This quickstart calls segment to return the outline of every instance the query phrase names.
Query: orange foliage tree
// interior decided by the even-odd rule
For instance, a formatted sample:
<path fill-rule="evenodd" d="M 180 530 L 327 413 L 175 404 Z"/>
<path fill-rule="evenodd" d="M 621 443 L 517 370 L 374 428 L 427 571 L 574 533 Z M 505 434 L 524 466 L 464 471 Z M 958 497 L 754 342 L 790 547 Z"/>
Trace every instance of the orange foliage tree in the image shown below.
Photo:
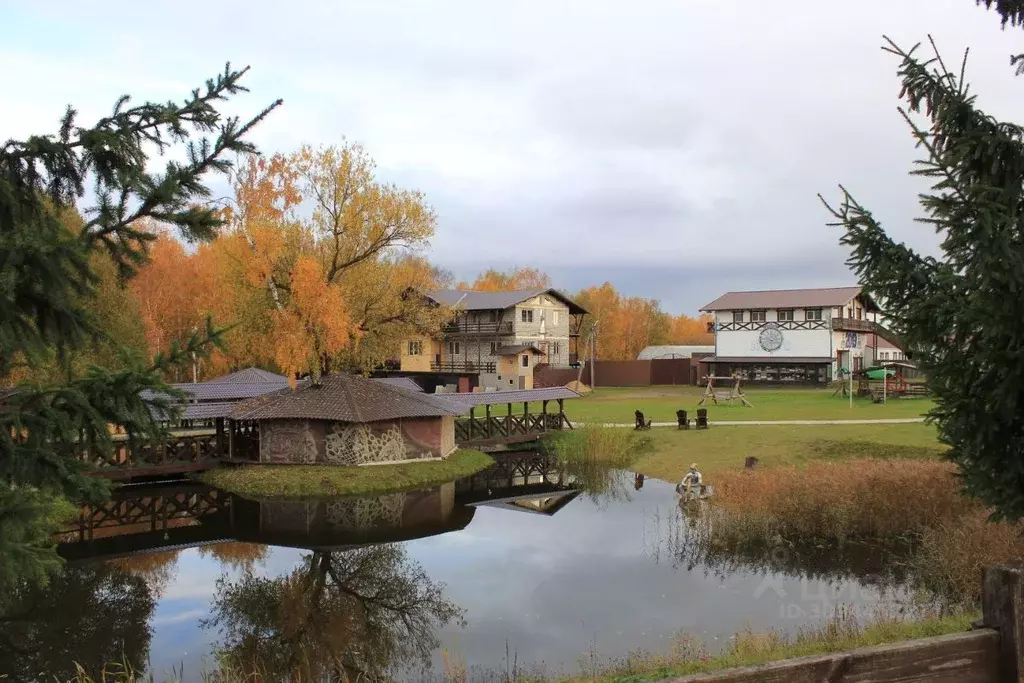
<path fill-rule="evenodd" d="M 517 291 L 551 288 L 551 278 L 545 273 L 535 268 L 513 268 L 508 271 L 500 271 L 493 269 L 489 269 L 478 275 L 472 283 L 461 281 L 456 287 L 461 290 L 484 291 Z"/>
<path fill-rule="evenodd" d="M 634 360 L 642 349 L 650 345 L 679 344 L 702 344 L 713 343 L 713 336 L 707 333 L 706 319 L 682 315 L 674 317 L 661 310 L 658 300 L 637 297 L 622 297 L 608 281 L 602 285 L 584 289 L 576 295 L 576 301 L 591 313 L 585 320 L 581 332 L 581 339 L 587 339 L 596 324 L 596 357 L 605 360 Z"/>

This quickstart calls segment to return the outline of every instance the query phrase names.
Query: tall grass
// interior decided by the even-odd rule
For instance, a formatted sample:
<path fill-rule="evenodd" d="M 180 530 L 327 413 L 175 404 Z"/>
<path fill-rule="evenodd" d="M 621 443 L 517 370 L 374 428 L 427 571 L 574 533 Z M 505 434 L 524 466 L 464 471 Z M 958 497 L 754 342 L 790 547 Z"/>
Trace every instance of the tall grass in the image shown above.
<path fill-rule="evenodd" d="M 1024 558 L 1024 525 L 988 521 L 989 513 L 979 502 L 961 495 L 952 464 L 939 461 L 858 459 L 841 462 L 820 462 L 801 467 L 785 467 L 717 475 L 713 545 L 741 552 L 780 546 L 834 545 L 866 540 L 903 541 L 913 544 L 914 550 L 904 561 L 919 585 L 948 604 L 974 606 L 980 599 L 980 577 L 983 566 Z"/>
<path fill-rule="evenodd" d="M 630 468 L 640 456 L 651 449 L 651 441 L 633 431 L 615 427 L 587 426 L 579 429 L 552 434 L 544 439 L 543 444 L 546 451 L 558 459 L 560 467 L 576 481 L 592 498 L 599 499 L 615 498 L 628 495 L 620 471 Z"/>

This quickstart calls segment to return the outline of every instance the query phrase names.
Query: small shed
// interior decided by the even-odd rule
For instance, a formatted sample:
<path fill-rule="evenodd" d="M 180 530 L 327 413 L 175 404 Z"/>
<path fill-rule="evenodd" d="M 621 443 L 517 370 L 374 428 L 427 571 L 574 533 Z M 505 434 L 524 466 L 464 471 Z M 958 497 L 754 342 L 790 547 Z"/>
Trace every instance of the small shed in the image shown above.
<path fill-rule="evenodd" d="M 354 465 L 447 457 L 456 449 L 454 418 L 468 412 L 468 406 L 447 399 L 352 375 L 338 374 L 323 377 L 320 383 L 285 389 L 240 403 L 230 414 L 229 458 L 279 464 L 325 464 Z"/>

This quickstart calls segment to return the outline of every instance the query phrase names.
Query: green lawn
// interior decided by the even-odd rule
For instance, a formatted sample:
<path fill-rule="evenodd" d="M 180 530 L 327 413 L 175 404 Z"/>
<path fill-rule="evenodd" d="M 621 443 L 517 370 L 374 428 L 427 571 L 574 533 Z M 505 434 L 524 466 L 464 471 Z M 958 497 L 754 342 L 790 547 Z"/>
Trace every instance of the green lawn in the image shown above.
<path fill-rule="evenodd" d="M 632 469 L 665 481 L 678 481 L 693 461 L 712 484 L 715 472 L 742 469 L 747 456 L 758 457 L 761 467 L 797 464 L 811 460 L 869 457 L 893 458 L 940 457 L 946 449 L 937 439 L 935 427 L 920 423 L 905 424 L 726 426 L 699 431 L 692 429 L 685 431 L 672 428 L 655 428 L 642 434 L 650 438 L 653 448 L 638 459 Z"/>
<path fill-rule="evenodd" d="M 686 409 L 693 416 L 697 407 L 707 407 L 710 420 L 746 421 L 751 420 L 773 420 L 911 418 L 919 417 L 934 405 L 930 399 L 901 399 L 893 400 L 884 405 L 871 403 L 868 399 L 854 399 L 852 409 L 848 398 L 834 397 L 832 389 L 749 389 L 744 392 L 754 407 L 745 407 L 737 402 L 723 403 L 720 398 L 729 395 L 730 389 L 716 390 L 720 397 L 718 405 L 697 406 L 704 388 L 689 386 L 674 386 L 631 388 L 600 388 L 581 399 L 574 399 L 566 403 L 566 412 L 572 422 L 633 423 L 635 410 L 641 410 L 646 417 L 657 422 L 676 422 L 675 410 Z"/>
<path fill-rule="evenodd" d="M 263 499 L 284 498 L 298 498 L 331 495 L 369 495 L 429 487 L 471 475 L 493 464 L 493 458 L 481 452 L 472 450 L 458 450 L 445 460 L 437 461 L 359 466 L 319 465 L 247 465 L 214 469 L 198 476 L 205 483 L 244 496 Z"/>

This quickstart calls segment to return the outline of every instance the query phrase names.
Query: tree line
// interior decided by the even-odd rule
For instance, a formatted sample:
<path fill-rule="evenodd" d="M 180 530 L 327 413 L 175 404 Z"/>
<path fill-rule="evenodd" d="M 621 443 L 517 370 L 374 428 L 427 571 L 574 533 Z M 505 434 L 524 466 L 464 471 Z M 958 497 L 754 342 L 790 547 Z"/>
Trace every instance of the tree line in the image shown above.
<path fill-rule="evenodd" d="M 189 358 L 170 370 L 169 381 L 205 380 L 249 365 L 270 368 L 289 374 L 319 374 L 334 369 L 367 371 L 398 357 L 401 342 L 413 335 L 438 333 L 449 312 L 409 293 L 449 287 L 479 291 L 526 290 L 553 286 L 549 275 L 535 268 L 487 269 L 473 280 L 456 282 L 451 274 L 429 262 L 424 253 L 436 229 L 436 217 L 422 194 L 382 183 L 375 176 L 373 161 L 358 144 L 315 148 L 308 145 L 290 154 L 243 157 L 232 176 L 232 193 L 217 209 L 225 227 L 211 240 L 190 244 L 177 237 L 170 226 L 147 217 L 134 226 L 148 237 L 144 256 L 132 278 L 122 278 L 107 256 L 93 256 L 99 284 L 84 303 L 112 340 L 75 351 L 75 365 L 117 366 L 124 346 L 144 357 L 187 340 L 209 320 L 226 328 L 219 345 L 204 358 Z M 567 294 L 591 312 L 582 334 L 599 322 L 595 351 L 602 360 L 629 360 L 650 344 L 711 344 L 705 319 L 666 313 L 655 299 L 623 296 L 609 282 Z M 83 220 L 74 209 L 66 209 L 68 224 L 81 225 Z M 47 367 L 57 372 L 56 356 Z"/>

